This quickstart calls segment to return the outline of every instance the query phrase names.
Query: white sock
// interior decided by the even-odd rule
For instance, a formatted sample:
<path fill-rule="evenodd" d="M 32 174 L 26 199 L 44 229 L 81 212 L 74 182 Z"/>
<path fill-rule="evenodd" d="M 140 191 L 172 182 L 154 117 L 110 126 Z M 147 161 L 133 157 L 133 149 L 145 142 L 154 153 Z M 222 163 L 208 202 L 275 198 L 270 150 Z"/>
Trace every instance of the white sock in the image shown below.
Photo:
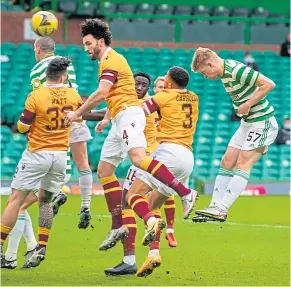
<path fill-rule="evenodd" d="M 34 234 L 32 223 L 29 213 L 28 213 L 26 209 L 25 214 L 25 226 L 23 235 L 26 242 L 27 247 L 27 251 L 30 251 L 36 248 L 37 244 L 37 241 Z"/>
<path fill-rule="evenodd" d="M 18 259 L 17 258 L 17 254 L 20 241 L 24 231 L 25 223 L 25 218 L 24 214 L 18 214 L 18 217 L 15 225 L 9 235 L 8 244 L 5 256 L 6 259 L 10 261 Z"/>
<path fill-rule="evenodd" d="M 91 170 L 81 170 L 83 171 L 79 171 L 79 185 L 82 198 L 81 208 L 86 208 L 90 209 L 91 195 L 92 191 L 92 187 L 93 179 Z"/>
<path fill-rule="evenodd" d="M 152 249 L 154 250 L 150 250 L 148 254 L 149 257 L 159 254 L 159 250 L 157 249 Z"/>
<path fill-rule="evenodd" d="M 167 234 L 172 233 L 174 233 L 174 229 L 170 228 L 167 228 L 166 232 Z"/>
<path fill-rule="evenodd" d="M 231 180 L 233 176 L 233 172 L 227 169 L 221 167 L 219 170 L 218 174 L 215 181 L 214 189 L 210 206 L 217 205 L 222 199 L 225 193 L 229 183 Z"/>
<path fill-rule="evenodd" d="M 235 201 L 244 190 L 246 188 L 249 178 L 249 173 L 239 169 L 238 168 L 235 172 L 233 177 L 228 186 L 224 196 L 220 204 L 219 203 L 219 207 L 226 210 L 226 211 L 232 206 Z"/>
<path fill-rule="evenodd" d="M 125 263 L 129 265 L 134 265 L 136 263 L 136 259 L 135 255 L 127 255 L 129 256 L 124 256 L 123 261 Z"/>
<path fill-rule="evenodd" d="M 147 221 L 147 226 L 151 225 L 152 224 L 156 221 L 157 218 L 153 217 L 150 217 Z"/>

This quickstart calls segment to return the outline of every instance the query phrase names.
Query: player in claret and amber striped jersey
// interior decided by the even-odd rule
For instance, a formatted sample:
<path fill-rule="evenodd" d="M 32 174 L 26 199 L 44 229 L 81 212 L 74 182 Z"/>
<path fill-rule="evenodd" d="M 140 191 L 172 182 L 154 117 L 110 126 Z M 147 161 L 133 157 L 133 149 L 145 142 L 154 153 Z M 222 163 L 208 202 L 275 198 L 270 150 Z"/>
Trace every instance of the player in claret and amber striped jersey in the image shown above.
<path fill-rule="evenodd" d="M 112 225 L 111 230 L 106 239 L 106 247 L 103 243 L 99 249 L 105 250 L 114 246 L 118 240 L 126 236 L 128 232 L 127 228 L 122 225 L 121 206 L 122 190 L 118 181 L 115 175 L 115 169 L 124 159 L 127 154 L 134 165 L 145 171 L 152 173 L 155 178 L 173 188 L 183 198 L 184 212 L 184 218 L 188 217 L 192 210 L 195 202 L 196 192 L 189 189 L 176 178 L 168 169 L 164 164 L 146 155 L 146 141 L 144 133 L 146 121 L 145 115 L 141 107 L 136 94 L 134 78 L 131 70 L 125 58 L 110 47 L 112 35 L 107 23 L 97 19 L 89 19 L 81 24 L 81 33 L 85 48 L 91 59 L 99 61 L 99 88 L 91 95 L 83 106 L 75 112 L 68 113 L 66 117 L 66 122 L 71 122 L 97 106 L 105 100 L 108 106 L 108 112 L 105 119 L 99 123 L 97 130 L 101 131 L 108 123 L 110 118 L 112 121 L 112 126 L 102 148 L 100 160 L 97 173 L 104 189 L 107 204 L 112 216 Z"/>
<path fill-rule="evenodd" d="M 221 58 L 212 50 L 205 48 L 198 48 L 194 56 L 192 63 L 192 71 L 199 72 L 207 78 L 212 79 L 220 78 L 224 86 L 232 101 L 234 109 L 238 116 L 242 117 L 240 126 L 231 139 L 225 154 L 222 159 L 221 163 L 221 167 L 216 178 L 212 200 L 208 209 L 202 210 L 197 210 L 198 217 L 194 217 L 192 221 L 206 221 L 210 218 L 222 221 L 226 220 L 228 210 L 246 187 L 248 182 L 252 166 L 260 159 L 261 155 L 266 153 L 269 145 L 273 143 L 276 138 L 278 131 L 278 127 L 277 122 L 274 116 L 274 109 L 267 99 L 267 95 L 275 86 L 274 82 L 260 73 L 235 60 L 225 60 Z"/>
<path fill-rule="evenodd" d="M 159 130 L 157 138 L 159 145 L 151 157 L 160 162 L 164 162 L 169 169 L 181 182 L 186 183 L 193 170 L 194 164 L 194 159 L 192 149 L 192 144 L 198 118 L 198 98 L 196 94 L 186 89 L 189 81 L 189 74 L 183 68 L 177 67 L 172 67 L 168 72 L 165 78 L 165 89 L 143 103 L 143 109 L 148 115 L 160 110 L 161 116 Z M 129 205 L 136 213 L 139 217 L 143 218 L 147 226 L 147 230 L 143 240 L 143 245 L 150 245 L 150 250 L 147 259 L 137 273 L 138 276 L 146 276 L 152 273 L 153 269 L 161 264 L 161 258 L 159 254 L 160 232 L 163 227 L 163 222 L 160 221 L 160 208 L 166 201 L 170 197 L 174 194 L 174 190 L 167 185 L 160 182 L 150 174 L 144 171 L 139 171 L 136 176 L 136 179 L 131 186 L 126 196 L 126 199 Z M 156 167 L 149 163 L 147 169 L 155 171 Z M 150 192 L 148 202 L 144 196 Z M 196 200 L 198 195 L 194 190 L 195 194 L 194 201 Z"/>

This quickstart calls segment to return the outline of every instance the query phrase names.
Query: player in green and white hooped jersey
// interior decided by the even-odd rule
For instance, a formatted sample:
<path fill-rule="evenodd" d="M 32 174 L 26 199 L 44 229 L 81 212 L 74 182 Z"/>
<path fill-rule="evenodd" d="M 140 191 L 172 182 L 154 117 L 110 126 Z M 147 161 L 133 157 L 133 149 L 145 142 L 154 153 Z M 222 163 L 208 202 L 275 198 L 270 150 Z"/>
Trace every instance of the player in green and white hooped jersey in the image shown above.
<path fill-rule="evenodd" d="M 205 48 L 198 48 L 194 56 L 191 67 L 194 72 L 200 72 L 205 78 L 212 79 L 220 78 L 225 88 L 231 99 L 235 112 L 242 118 L 240 126 L 231 139 L 221 162 L 221 166 L 215 182 L 212 200 L 209 207 L 205 210 L 197 210 L 196 214 L 201 217 L 216 219 L 222 221 L 226 220 L 227 212 L 230 207 L 243 191 L 246 188 L 253 165 L 260 159 L 261 155 L 267 153 L 267 147 L 275 141 L 278 131 L 278 126 L 274 114 L 274 109 L 267 99 L 267 95 L 275 86 L 274 82 L 265 76 L 241 63 L 233 60 L 225 60 L 221 58 L 214 52 Z"/>
<path fill-rule="evenodd" d="M 73 123 L 70 132 L 70 145 L 73 159 L 79 171 L 79 185 L 82 198 L 80 223 L 79 221 L 78 228 L 86 228 L 89 226 L 90 218 L 90 206 L 92 187 L 93 179 L 91 170 L 88 161 L 87 146 L 86 142 L 92 138 L 89 130 L 86 124 L 84 123 Z M 38 62 L 32 70 L 30 75 L 32 88 L 36 89 L 46 81 L 46 77 L 45 72 L 47 67 L 51 60 L 58 56 L 54 55 L 55 47 L 55 43 L 53 39 L 49 37 L 40 37 L 35 40 L 34 47 L 35 56 Z M 77 89 L 76 78 L 75 72 L 73 66 L 68 67 L 68 80 L 67 85 Z"/>

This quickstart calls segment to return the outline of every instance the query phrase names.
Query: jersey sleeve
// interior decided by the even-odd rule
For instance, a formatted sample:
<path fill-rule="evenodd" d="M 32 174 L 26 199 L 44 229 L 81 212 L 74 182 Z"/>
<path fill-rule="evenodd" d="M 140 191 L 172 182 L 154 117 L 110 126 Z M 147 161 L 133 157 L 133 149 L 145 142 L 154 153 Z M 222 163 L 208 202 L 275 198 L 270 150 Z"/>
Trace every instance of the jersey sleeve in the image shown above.
<path fill-rule="evenodd" d="M 25 105 L 25 107 L 21 115 L 17 124 L 18 130 L 22 133 L 27 132 L 29 129 L 35 118 L 36 112 L 36 104 L 34 96 L 31 94 L 30 94 L 27 99 Z"/>
<path fill-rule="evenodd" d="M 109 60 L 102 63 L 100 76 L 99 81 L 101 82 L 103 81 L 108 83 L 112 85 L 116 82 L 117 82 L 118 77 L 118 73 L 120 69 L 120 65 L 121 65 L 120 61 L 116 59 L 116 61 L 111 61 Z"/>
<path fill-rule="evenodd" d="M 260 73 L 245 65 L 241 63 L 233 70 L 233 76 L 234 80 L 238 81 L 242 84 L 254 85 L 256 82 L 258 78 Z"/>
<path fill-rule="evenodd" d="M 165 92 L 160 92 L 153 97 L 147 100 L 143 103 L 143 106 L 147 114 L 151 114 L 155 112 L 161 108 L 165 106 L 170 99 L 169 95 Z"/>

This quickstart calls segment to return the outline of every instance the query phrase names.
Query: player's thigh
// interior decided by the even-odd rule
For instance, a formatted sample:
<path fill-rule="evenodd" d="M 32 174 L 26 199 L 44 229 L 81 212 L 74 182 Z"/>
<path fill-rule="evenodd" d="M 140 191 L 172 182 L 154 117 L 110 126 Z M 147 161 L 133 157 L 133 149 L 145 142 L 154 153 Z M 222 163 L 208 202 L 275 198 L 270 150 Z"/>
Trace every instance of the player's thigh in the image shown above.
<path fill-rule="evenodd" d="M 278 132 L 278 125 L 276 120 L 274 116 L 264 121 L 256 122 L 252 123 L 248 123 L 248 129 L 247 136 L 242 147 L 242 150 L 247 151 L 252 150 L 266 146 L 272 144 L 275 140 L 277 136 Z"/>
<path fill-rule="evenodd" d="M 85 142 L 91 139 L 92 139 L 92 137 L 90 131 L 88 127 L 84 122 L 80 123 L 75 122 L 71 124 L 70 132 L 69 143 L 72 144 L 80 142 Z"/>
<path fill-rule="evenodd" d="M 41 179 L 46 175 L 50 168 L 52 163 L 52 159 L 47 152 L 43 151 L 35 152 L 31 152 L 26 150 L 22 155 L 21 159 L 19 162 L 11 184 L 11 187 L 18 190 L 23 190 L 27 191 L 38 192 L 40 187 Z"/>
<path fill-rule="evenodd" d="M 150 192 L 148 199 L 149 206 L 151 210 L 160 209 L 165 202 L 166 202 L 169 197 L 163 194 L 157 190 L 154 190 Z"/>
<path fill-rule="evenodd" d="M 20 208 L 22 204 L 23 204 L 27 197 L 30 193 L 29 191 L 20 190 L 12 189 L 12 192 L 7 203 L 7 205 L 13 204 L 11 205 L 18 206 Z"/>
<path fill-rule="evenodd" d="M 73 160 L 75 163 L 78 169 L 78 170 L 82 170 L 89 169 L 88 157 L 87 150 L 87 145 L 86 141 L 83 141 L 79 142 L 71 143 L 71 148 Z"/>
<path fill-rule="evenodd" d="M 51 166 L 49 170 L 46 175 L 42 178 L 41 183 L 41 187 L 42 189 L 52 193 L 56 193 L 60 191 L 64 182 L 66 173 L 67 159 L 67 152 L 65 151 L 54 151 L 50 153 L 53 159 L 52 162 Z M 38 193 L 38 197 L 40 196 Z"/>
<path fill-rule="evenodd" d="M 144 113 L 141 107 L 129 107 L 123 111 L 116 117 L 116 121 L 117 133 L 121 141 L 122 150 L 126 153 L 136 148 L 140 148 L 145 149 L 147 144 L 146 139 L 144 133 L 146 122 L 146 118 Z"/>
<path fill-rule="evenodd" d="M 100 165 L 101 161 L 106 162 L 112 165 L 116 168 L 125 158 L 126 157 L 126 153 L 122 150 L 121 141 L 117 134 L 116 127 L 115 119 L 114 119 L 110 130 L 108 135 L 105 140 L 101 150 L 100 161 L 98 167 L 98 175 L 104 173 L 99 167 L 100 167 Z"/>

